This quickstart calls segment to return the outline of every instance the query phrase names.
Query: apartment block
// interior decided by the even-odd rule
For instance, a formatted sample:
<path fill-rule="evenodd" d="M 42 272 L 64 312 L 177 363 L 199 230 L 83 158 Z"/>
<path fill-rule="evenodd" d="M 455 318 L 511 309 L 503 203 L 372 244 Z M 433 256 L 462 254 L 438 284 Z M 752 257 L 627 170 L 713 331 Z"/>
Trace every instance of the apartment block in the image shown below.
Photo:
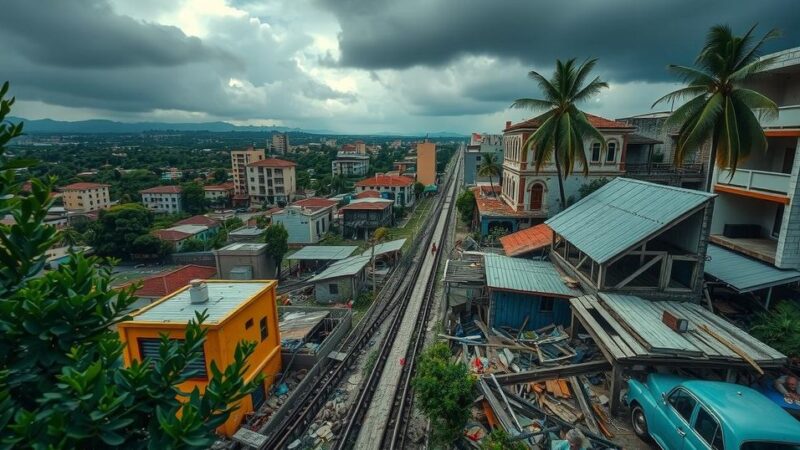
<path fill-rule="evenodd" d="M 265 149 L 255 149 L 251 147 L 245 150 L 235 150 L 231 152 L 232 173 L 234 186 L 234 200 L 245 201 L 249 200 L 248 193 L 247 176 L 246 169 L 247 165 L 254 162 L 265 159 Z"/>
<path fill-rule="evenodd" d="M 139 191 L 142 197 L 142 203 L 150 210 L 159 213 L 167 213 L 171 214 L 178 213 L 183 211 L 182 204 L 182 188 L 179 186 L 157 186 L 155 187 Z"/>
<path fill-rule="evenodd" d="M 246 166 L 247 184 L 247 190 L 251 204 L 267 205 L 288 204 L 296 193 L 296 163 L 290 161 L 274 158 L 267 158 L 253 162 Z"/>
<path fill-rule="evenodd" d="M 85 212 L 108 208 L 111 205 L 109 191 L 109 185 L 106 184 L 83 182 L 68 185 L 62 188 L 64 205 L 67 211 L 72 212 Z"/>

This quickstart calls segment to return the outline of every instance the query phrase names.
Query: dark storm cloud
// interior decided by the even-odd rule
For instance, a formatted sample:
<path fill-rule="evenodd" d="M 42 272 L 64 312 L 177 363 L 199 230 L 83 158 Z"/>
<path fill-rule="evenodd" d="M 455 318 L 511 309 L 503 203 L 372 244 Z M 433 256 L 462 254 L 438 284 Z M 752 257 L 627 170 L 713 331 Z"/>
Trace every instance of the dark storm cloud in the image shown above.
<path fill-rule="evenodd" d="M 761 35 L 772 27 L 779 27 L 784 33 L 782 38 L 771 43 L 767 51 L 800 45 L 800 5 L 794 0 L 731 1 L 727 0 L 550 0 L 544 1 L 522 0 L 497 1 L 477 0 L 321 0 L 322 4 L 337 16 L 342 28 L 339 38 L 341 66 L 371 69 L 401 69 L 419 65 L 441 67 L 465 55 L 485 55 L 517 59 L 530 66 L 551 67 L 555 59 L 600 57 L 599 71 L 615 81 L 670 79 L 664 68 L 669 63 L 690 64 L 699 49 L 709 27 L 718 23 L 728 23 L 740 34 L 758 20 Z"/>
<path fill-rule="evenodd" d="M 197 38 L 186 36 L 179 28 L 143 22 L 113 12 L 106 1 L 100 0 L 12 0 L 3 2 L 0 18 L 0 35 L 6 47 L 13 47 L 14 51 L 39 64 L 52 66 L 84 68 L 109 68 L 151 66 L 172 66 L 197 61 L 221 58 L 233 62 L 233 57 L 204 44 Z"/>

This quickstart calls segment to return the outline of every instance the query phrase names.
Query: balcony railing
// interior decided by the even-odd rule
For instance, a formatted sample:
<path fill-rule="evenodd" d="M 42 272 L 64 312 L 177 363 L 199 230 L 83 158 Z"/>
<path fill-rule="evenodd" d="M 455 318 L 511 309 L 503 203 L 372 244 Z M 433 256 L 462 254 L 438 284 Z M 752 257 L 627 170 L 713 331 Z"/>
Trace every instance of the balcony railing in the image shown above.
<path fill-rule="evenodd" d="M 628 174 L 645 175 L 700 175 L 703 171 L 703 165 L 699 163 L 683 164 L 680 166 L 676 166 L 670 163 L 637 163 L 633 164 L 627 163 L 625 169 Z"/>
<path fill-rule="evenodd" d="M 790 183 L 790 174 L 757 170 L 739 169 L 731 176 L 731 171 L 727 169 L 719 169 L 716 181 L 718 184 L 732 186 L 742 188 L 751 191 L 760 191 L 788 195 Z"/>
<path fill-rule="evenodd" d="M 790 106 L 783 106 L 779 108 L 779 113 L 777 119 L 769 120 L 762 118 L 760 122 L 763 127 L 768 128 L 785 128 L 790 127 L 792 128 L 800 126 L 800 105 L 794 105 Z"/>

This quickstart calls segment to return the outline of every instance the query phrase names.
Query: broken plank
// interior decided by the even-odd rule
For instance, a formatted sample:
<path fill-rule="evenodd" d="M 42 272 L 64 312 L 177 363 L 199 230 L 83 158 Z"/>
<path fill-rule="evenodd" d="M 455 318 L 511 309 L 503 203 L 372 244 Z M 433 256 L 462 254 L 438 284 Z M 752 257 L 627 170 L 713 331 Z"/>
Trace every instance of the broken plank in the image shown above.
<path fill-rule="evenodd" d="M 583 388 L 581 381 L 579 380 L 577 376 L 571 376 L 569 380 L 572 386 L 573 391 L 583 414 L 586 425 L 592 433 L 599 434 L 600 430 L 596 419 L 592 410 L 589 405 L 591 402 Z"/>
<path fill-rule="evenodd" d="M 530 371 L 518 373 L 497 375 L 496 378 L 503 385 L 543 381 L 548 379 L 568 377 L 569 376 L 605 371 L 611 368 L 611 364 L 605 360 L 596 360 L 575 364 L 542 368 Z"/>

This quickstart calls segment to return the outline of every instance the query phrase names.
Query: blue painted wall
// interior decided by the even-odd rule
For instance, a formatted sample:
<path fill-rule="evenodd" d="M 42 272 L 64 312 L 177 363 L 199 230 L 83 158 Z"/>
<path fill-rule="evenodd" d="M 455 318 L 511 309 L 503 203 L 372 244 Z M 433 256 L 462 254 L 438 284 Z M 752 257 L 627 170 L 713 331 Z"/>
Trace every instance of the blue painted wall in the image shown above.
<path fill-rule="evenodd" d="M 488 236 L 490 228 L 494 223 L 501 222 L 506 222 L 510 223 L 512 228 L 510 232 L 515 232 L 519 230 L 518 219 L 514 218 L 504 218 L 486 217 L 482 217 L 481 220 L 480 227 L 482 236 Z"/>
<path fill-rule="evenodd" d="M 505 326 L 516 328 L 521 327 L 527 315 L 529 319 L 525 329 L 530 330 L 538 329 L 551 324 L 569 326 L 572 317 L 568 299 L 554 298 L 553 303 L 553 310 L 549 312 L 540 311 L 542 297 L 538 295 L 503 291 L 492 291 L 491 298 L 491 326 L 495 328 Z"/>

